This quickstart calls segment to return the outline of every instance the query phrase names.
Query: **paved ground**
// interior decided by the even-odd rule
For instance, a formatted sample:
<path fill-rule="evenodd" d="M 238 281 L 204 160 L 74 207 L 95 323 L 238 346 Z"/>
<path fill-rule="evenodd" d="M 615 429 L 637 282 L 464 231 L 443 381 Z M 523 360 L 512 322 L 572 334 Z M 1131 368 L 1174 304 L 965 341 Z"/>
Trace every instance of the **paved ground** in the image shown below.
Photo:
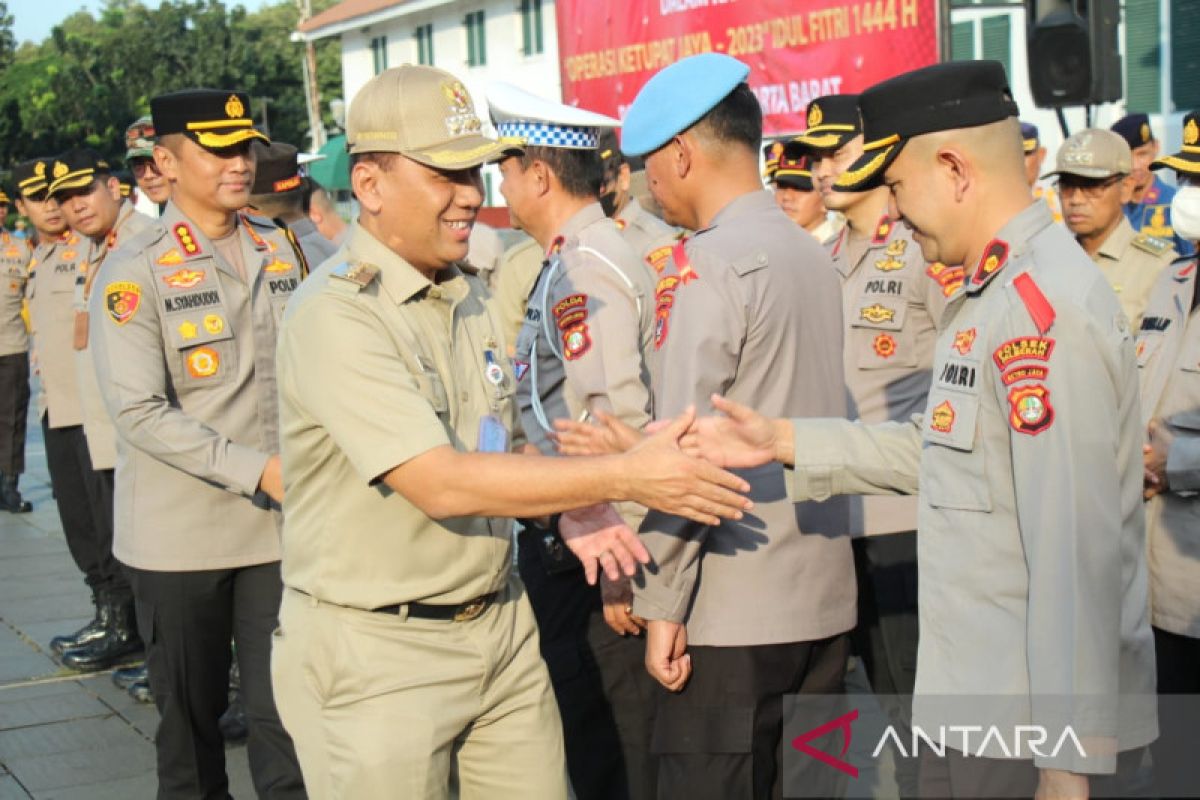
<path fill-rule="evenodd" d="M 57 634 L 73 631 L 91 619 L 92 609 L 86 588 L 68 553 L 50 490 L 40 429 L 31 424 L 27 453 L 28 471 L 21 481 L 22 492 L 35 505 L 32 514 L 14 515 L 0 511 L 0 800 L 35 798 L 106 800 L 153 798 L 155 791 L 153 735 L 158 722 L 155 707 L 137 704 L 112 684 L 108 672 L 84 678 L 61 670 L 50 656 L 48 641 Z M 238 798 L 253 798 L 244 747 L 227 750 L 232 795 Z"/>

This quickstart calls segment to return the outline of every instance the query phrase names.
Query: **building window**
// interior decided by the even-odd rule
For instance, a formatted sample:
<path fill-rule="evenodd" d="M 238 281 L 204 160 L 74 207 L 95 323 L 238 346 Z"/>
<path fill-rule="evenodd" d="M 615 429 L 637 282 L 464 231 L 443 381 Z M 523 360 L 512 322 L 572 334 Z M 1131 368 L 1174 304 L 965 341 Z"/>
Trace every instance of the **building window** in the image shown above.
<path fill-rule="evenodd" d="M 975 56 L 974 49 L 974 21 L 962 21 L 953 23 L 951 27 L 951 60 L 956 61 L 974 60 Z"/>
<path fill-rule="evenodd" d="M 417 60 L 419 64 L 432 66 L 434 62 L 433 37 L 433 25 L 430 23 L 417 27 L 414 35 L 417 43 Z"/>
<path fill-rule="evenodd" d="M 468 65 L 473 67 L 486 65 L 486 59 L 485 12 L 481 10 L 466 14 L 464 25 L 467 38 Z"/>
<path fill-rule="evenodd" d="M 522 51 L 525 56 L 529 56 L 544 53 L 543 38 L 542 0 L 520 0 L 519 10 L 522 21 L 523 40 Z"/>
<path fill-rule="evenodd" d="M 982 58 L 986 60 L 997 60 L 1004 66 L 1006 76 L 1011 76 L 1011 19 L 1009 14 L 985 17 L 981 19 Z"/>
<path fill-rule="evenodd" d="M 1162 54 L 1159 37 L 1161 28 L 1160 0 L 1125 0 L 1125 33 L 1126 103 L 1128 112 L 1157 113 L 1161 111 Z M 1172 19 L 1173 27 L 1177 27 L 1180 21 Z"/>
<path fill-rule="evenodd" d="M 1194 0 L 1172 0 L 1170 8 L 1172 99 L 1176 109 L 1188 111 L 1200 107 L 1200 54 L 1197 50 L 1195 37 L 1200 33 L 1200 18 Z"/>
<path fill-rule="evenodd" d="M 387 36 L 381 36 L 370 39 L 370 46 L 373 59 L 374 73 L 378 75 L 382 72 L 388 69 L 387 40 Z"/>

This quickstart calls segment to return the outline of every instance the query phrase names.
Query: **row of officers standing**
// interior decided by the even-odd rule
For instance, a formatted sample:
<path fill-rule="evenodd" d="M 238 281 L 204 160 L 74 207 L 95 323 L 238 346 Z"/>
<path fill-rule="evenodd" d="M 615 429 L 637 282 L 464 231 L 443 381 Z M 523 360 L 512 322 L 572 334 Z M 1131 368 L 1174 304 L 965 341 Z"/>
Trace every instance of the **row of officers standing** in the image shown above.
<path fill-rule="evenodd" d="M 566 797 L 636 797 L 781 797 L 782 696 L 841 692 L 852 638 L 878 693 L 1120 696 L 1196 690 L 1199 626 L 1194 558 L 1198 352 L 1195 261 L 1175 259 L 1169 244 L 1125 228 L 1130 145 L 1108 131 L 1081 131 L 1061 148 L 1054 173 L 1070 236 L 1030 194 L 1016 112 L 996 63 L 920 69 L 857 95 L 814 100 L 805 134 L 773 151 L 775 185 L 821 197 L 820 242 L 786 214 L 760 183 L 761 112 L 736 59 L 712 55 L 686 59 L 656 75 L 637 97 L 616 144 L 617 121 L 497 85 L 487 97 L 499 140 L 487 138 L 463 83 L 435 68 L 405 66 L 376 75 L 351 104 L 347 138 L 360 217 L 336 253 L 309 258 L 294 229 L 244 211 L 267 203 L 245 95 L 205 89 L 154 98 L 152 161 L 170 196 L 159 221 L 138 218 L 110 185 L 106 163 L 82 151 L 20 167 L 21 208 L 44 237 L 30 291 L 35 333 L 70 330 L 81 411 L 43 424 L 74 429 L 63 450 L 94 461 L 87 403 L 111 430 L 109 540 L 93 537 L 98 602 L 144 646 L 161 723 L 157 738 L 161 797 L 226 797 L 220 718 L 236 642 L 255 785 L 261 797 L 448 797 Z M 1089 794 L 1156 738 L 1154 709 L 1109 715 L 1080 710 L 1080 729 L 1114 744 L 1103 757 L 1009 761 L 958 757 L 899 771 L 903 795 Z M 497 160 L 513 222 L 537 243 L 512 250 L 487 287 L 467 255 L 482 192 L 479 166 Z M 1175 201 L 1175 232 L 1192 242 L 1200 132 L 1189 114 L 1182 152 L 1159 161 L 1185 179 Z M 648 188 L 671 229 L 631 198 L 632 172 L 643 160 Z M 266 195 L 293 190 L 295 154 Z M 73 297 L 56 322 L 43 308 L 54 291 Z M 1009 723 L 1037 720 L 1037 703 L 1014 703 Z M 88 493 L 53 480 L 61 508 Z M 509 517 L 521 520 L 516 580 Z M 1156 752 L 1156 775 L 1187 774 Z M 886 711 L 905 726 L 914 709 L 899 701 Z M 50 200 L 62 191 L 70 233 Z"/>

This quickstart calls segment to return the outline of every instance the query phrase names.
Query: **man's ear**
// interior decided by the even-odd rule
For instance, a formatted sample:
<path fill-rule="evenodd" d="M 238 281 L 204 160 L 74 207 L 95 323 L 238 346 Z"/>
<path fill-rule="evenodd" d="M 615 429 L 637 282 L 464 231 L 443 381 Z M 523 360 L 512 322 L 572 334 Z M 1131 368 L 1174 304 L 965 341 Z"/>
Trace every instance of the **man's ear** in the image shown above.
<path fill-rule="evenodd" d="M 551 190 L 553 182 L 556 178 L 549 166 L 543 161 L 535 159 L 526 170 L 533 172 L 534 186 L 538 197 L 544 196 Z"/>
<path fill-rule="evenodd" d="M 361 161 L 354 164 L 351 170 L 351 188 L 360 205 L 370 214 L 378 214 L 382 208 L 383 203 L 379 186 L 380 168 L 378 164 L 368 161 Z"/>
<path fill-rule="evenodd" d="M 938 167 L 945 171 L 954 183 L 954 198 L 956 202 L 961 202 L 967 192 L 972 188 L 974 175 L 971 164 L 962 151 L 952 145 L 948 145 L 937 150 L 935 157 Z"/>
<path fill-rule="evenodd" d="M 105 186 L 113 200 L 119 203 L 122 199 L 120 189 L 120 181 L 114 176 L 109 176 L 105 182 Z"/>
<path fill-rule="evenodd" d="M 168 181 L 177 180 L 178 176 L 177 164 L 178 164 L 175 154 L 168 148 L 160 144 L 156 144 L 153 150 L 153 159 L 158 170 Z"/>
<path fill-rule="evenodd" d="M 698 146 L 690 132 L 685 132 L 674 137 L 668 145 L 671 152 L 673 165 L 678 178 L 683 179 L 689 175 L 693 168 L 695 160 L 698 154 Z"/>
<path fill-rule="evenodd" d="M 1120 201 L 1123 205 L 1131 202 L 1134 190 L 1134 178 L 1130 175 L 1125 175 L 1119 182 L 1119 191 Z"/>

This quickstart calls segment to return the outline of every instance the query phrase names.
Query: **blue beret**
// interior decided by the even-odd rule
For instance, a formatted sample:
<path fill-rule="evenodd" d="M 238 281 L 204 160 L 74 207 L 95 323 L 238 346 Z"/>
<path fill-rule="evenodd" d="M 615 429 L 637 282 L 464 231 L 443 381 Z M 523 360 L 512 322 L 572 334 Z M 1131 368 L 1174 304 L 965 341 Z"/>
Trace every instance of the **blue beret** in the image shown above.
<path fill-rule="evenodd" d="M 704 53 L 681 60 L 661 70 L 644 85 L 629 108 L 622 127 L 622 152 L 628 156 L 642 156 L 657 150 L 673 137 L 696 123 L 748 77 L 751 68 L 732 57 L 717 53 Z"/>

